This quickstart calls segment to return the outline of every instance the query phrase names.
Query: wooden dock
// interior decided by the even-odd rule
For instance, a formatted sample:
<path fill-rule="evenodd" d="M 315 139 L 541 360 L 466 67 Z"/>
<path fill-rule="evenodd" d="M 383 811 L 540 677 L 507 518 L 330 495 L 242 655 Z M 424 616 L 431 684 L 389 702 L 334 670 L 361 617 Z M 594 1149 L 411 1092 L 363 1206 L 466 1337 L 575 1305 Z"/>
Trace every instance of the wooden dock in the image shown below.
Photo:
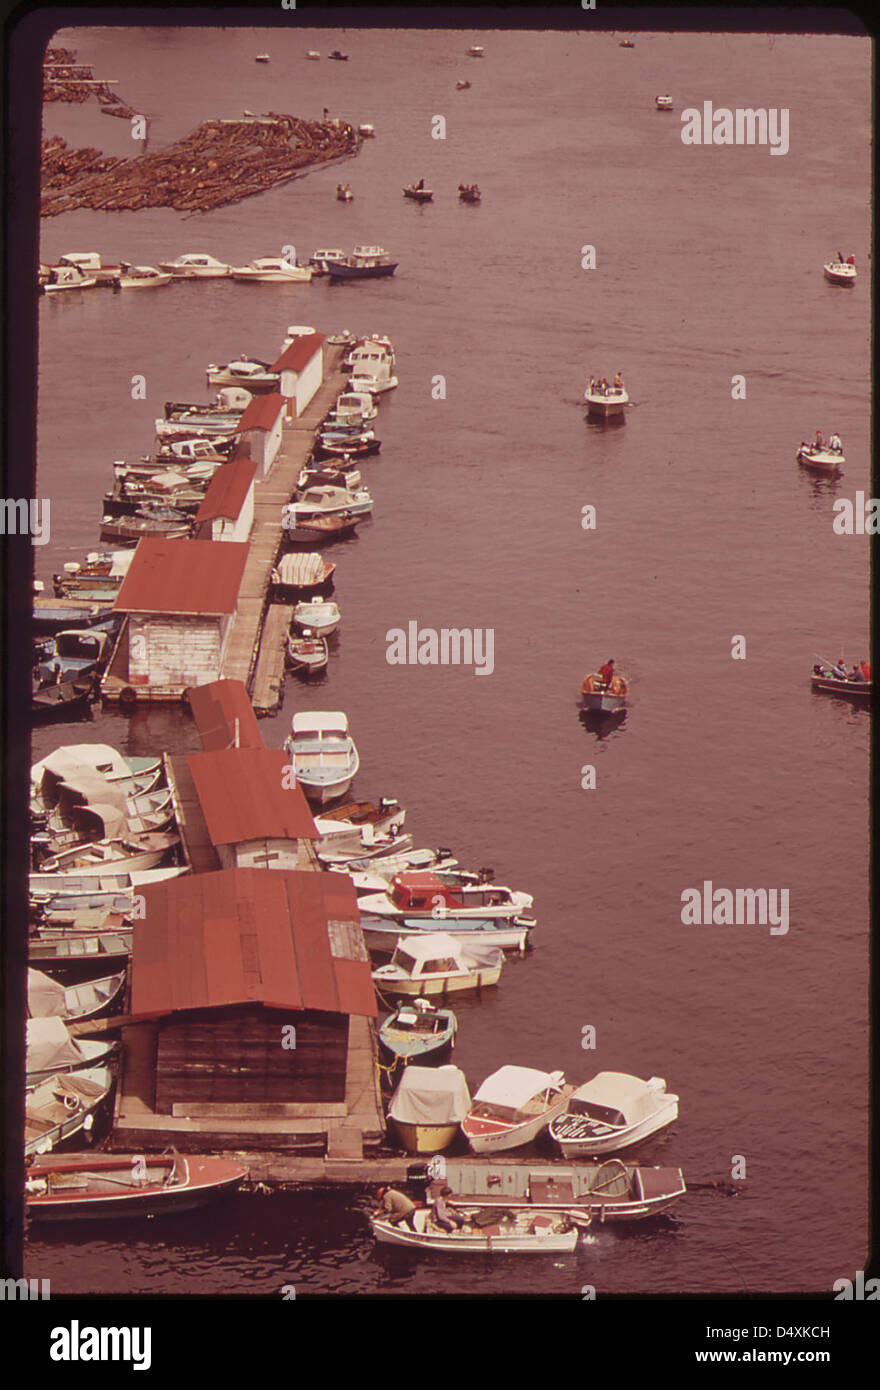
<path fill-rule="evenodd" d="M 267 605 L 271 576 L 282 542 L 282 508 L 292 497 L 300 472 L 310 456 L 316 430 L 346 384 L 349 375 L 342 367 L 343 345 L 324 345 L 324 381 L 304 413 L 298 419 L 284 423 L 282 442 L 268 476 L 254 485 L 254 517 L 249 554 L 242 580 L 234 625 L 224 654 L 221 677 L 240 680 L 248 687 L 255 711 L 265 713 L 278 709 L 282 698 L 285 663 L 285 642 L 290 616 L 286 620 L 283 635 L 279 631 L 285 612 L 290 615 L 293 611 L 283 606 L 280 615 L 273 616 L 274 605 Z"/>

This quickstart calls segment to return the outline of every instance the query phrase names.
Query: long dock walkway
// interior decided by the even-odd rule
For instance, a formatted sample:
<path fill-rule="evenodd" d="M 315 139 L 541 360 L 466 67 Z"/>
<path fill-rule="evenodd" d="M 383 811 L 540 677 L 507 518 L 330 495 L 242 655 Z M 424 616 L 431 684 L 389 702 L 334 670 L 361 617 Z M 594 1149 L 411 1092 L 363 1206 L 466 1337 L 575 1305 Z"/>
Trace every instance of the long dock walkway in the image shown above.
<path fill-rule="evenodd" d="M 249 689 L 256 712 L 275 710 L 281 699 L 285 655 L 284 642 L 278 640 L 277 622 L 267 626 L 265 655 L 261 658 L 260 648 L 272 570 L 276 562 L 282 539 L 282 510 L 294 492 L 298 477 L 310 454 L 316 430 L 346 384 L 348 374 L 342 367 L 343 345 L 324 345 L 324 381 L 304 413 L 294 421 L 285 422 L 280 447 L 268 476 L 255 484 L 254 518 L 250 541 L 250 550 L 243 575 L 234 625 L 228 641 L 221 672 L 222 678 L 241 680 Z"/>

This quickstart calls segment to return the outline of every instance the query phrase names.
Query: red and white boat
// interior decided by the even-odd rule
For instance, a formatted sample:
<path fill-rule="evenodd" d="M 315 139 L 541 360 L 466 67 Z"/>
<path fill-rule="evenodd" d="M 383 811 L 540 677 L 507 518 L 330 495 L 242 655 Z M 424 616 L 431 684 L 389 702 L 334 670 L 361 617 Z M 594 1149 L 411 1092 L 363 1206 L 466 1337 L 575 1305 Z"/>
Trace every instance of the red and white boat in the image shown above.
<path fill-rule="evenodd" d="M 486 1079 L 476 1093 L 471 1111 L 462 1123 L 461 1128 L 473 1151 L 479 1153 L 501 1151 L 529 1143 L 559 1115 L 567 1109 L 575 1087 L 565 1083 L 564 1073 L 560 1071 L 548 1073 L 535 1069 L 509 1065 L 501 1068 Z"/>
<path fill-rule="evenodd" d="M 837 260 L 825 264 L 823 268 L 826 280 L 833 284 L 852 287 L 857 277 L 857 273 L 854 256 L 849 256 L 845 260 L 839 256 Z"/>
<path fill-rule="evenodd" d="M 248 1175 L 247 1168 L 230 1159 L 187 1155 L 129 1155 L 92 1152 L 40 1156 L 27 1170 L 25 1188 L 27 1215 L 36 1220 L 74 1220 L 152 1215 L 186 1211 L 201 1207 L 223 1194 L 234 1191 Z"/>

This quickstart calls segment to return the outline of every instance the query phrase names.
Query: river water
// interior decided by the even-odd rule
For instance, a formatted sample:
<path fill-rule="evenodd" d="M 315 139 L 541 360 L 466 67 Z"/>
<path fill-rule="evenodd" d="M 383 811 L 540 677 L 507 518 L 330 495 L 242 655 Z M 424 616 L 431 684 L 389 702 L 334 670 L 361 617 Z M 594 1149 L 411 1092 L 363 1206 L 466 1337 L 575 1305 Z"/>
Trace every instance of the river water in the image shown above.
<path fill-rule="evenodd" d="M 237 264 L 293 244 L 303 259 L 317 246 L 380 242 L 401 262 L 393 280 L 357 285 L 175 284 L 154 294 L 45 297 L 40 302 L 39 493 L 52 499 L 52 543 L 35 551 L 40 578 L 94 547 L 113 460 L 148 453 L 164 400 L 206 399 L 205 364 L 275 353 L 289 323 L 391 335 L 402 385 L 380 407 L 381 456 L 363 467 L 376 501 L 373 521 L 333 554 L 344 625 L 325 680 L 307 689 L 289 680 L 283 710 L 262 725 L 268 743 L 280 745 L 296 708 L 344 708 L 362 756 L 357 795 L 400 797 L 417 844 L 441 844 L 536 897 L 536 952 L 507 966 L 497 991 L 460 1005 L 458 1061 L 473 1087 L 505 1062 L 562 1070 L 578 1084 L 602 1068 L 663 1077 L 681 1099 L 679 1122 L 638 1151 L 642 1161 L 679 1165 L 697 1187 L 664 1223 L 603 1228 L 573 1255 L 538 1262 L 422 1259 L 372 1246 L 365 1192 L 328 1191 L 236 1198 L 210 1213 L 140 1226 L 31 1234 L 27 1271 L 67 1293 L 349 1293 L 639 1293 L 823 1290 L 864 1266 L 867 1236 L 867 712 L 810 692 L 813 656 L 867 656 L 868 538 L 832 532 L 833 501 L 869 492 L 869 45 L 852 38 L 640 34 L 629 51 L 612 35 L 506 32 L 146 30 L 101 28 L 56 36 L 151 118 L 151 145 L 167 143 L 208 117 L 274 109 L 317 118 L 323 109 L 377 129 L 356 159 L 207 215 L 73 213 L 42 223 L 42 261 L 74 248 L 143 264 L 201 249 Z M 101 740 L 133 753 L 196 750 L 194 728 L 177 708 L 35 733 L 35 757 L 64 741 Z M 423 626 L 494 629 L 494 670 L 387 664 L 386 631 L 414 620 Z M 790 110 L 790 150 L 683 145 L 680 109 L 725 106 Z M 681 894 L 704 884 L 789 890 L 790 927 L 682 925 Z M 577 684 L 611 654 L 632 684 L 624 723 L 596 734 L 579 721 Z M 47 108 L 45 132 L 128 154 L 128 127 L 89 106 Z M 633 402 L 624 429 L 587 426 L 580 403 L 586 375 L 623 371 Z M 841 480 L 817 479 L 795 466 L 797 444 L 818 428 L 842 434 L 848 462 Z M 826 285 L 821 266 L 837 249 L 854 253 L 862 274 L 852 292 Z M 423 176 L 437 200 L 423 209 L 401 198 L 401 186 Z M 480 183 L 482 206 L 458 204 L 459 181 Z M 348 64 L 304 61 L 338 44 L 352 55 Z M 676 113 L 655 112 L 654 94 L 670 91 Z M 146 376 L 147 400 L 131 400 L 132 375 Z M 736 1175 L 734 1196 L 700 1186 Z M 340 177 L 354 187 L 351 205 L 334 200 Z M 582 247 L 595 246 L 596 269 L 581 269 Z M 596 530 L 581 527 L 584 505 L 596 507 Z M 746 660 L 731 658 L 734 637 L 746 637 Z"/>

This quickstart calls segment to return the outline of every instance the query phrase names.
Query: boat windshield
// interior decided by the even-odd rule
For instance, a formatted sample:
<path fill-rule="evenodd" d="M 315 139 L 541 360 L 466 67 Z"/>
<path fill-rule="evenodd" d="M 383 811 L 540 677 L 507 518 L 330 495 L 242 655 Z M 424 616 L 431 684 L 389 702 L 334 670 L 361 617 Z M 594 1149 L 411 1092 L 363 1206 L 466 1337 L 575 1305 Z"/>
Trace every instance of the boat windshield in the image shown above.
<path fill-rule="evenodd" d="M 580 1115 L 599 1122 L 616 1126 L 622 1126 L 626 1124 L 626 1118 L 620 1111 L 612 1107 L 599 1104 L 594 1101 L 573 1099 L 569 1107 L 569 1114 Z"/>

